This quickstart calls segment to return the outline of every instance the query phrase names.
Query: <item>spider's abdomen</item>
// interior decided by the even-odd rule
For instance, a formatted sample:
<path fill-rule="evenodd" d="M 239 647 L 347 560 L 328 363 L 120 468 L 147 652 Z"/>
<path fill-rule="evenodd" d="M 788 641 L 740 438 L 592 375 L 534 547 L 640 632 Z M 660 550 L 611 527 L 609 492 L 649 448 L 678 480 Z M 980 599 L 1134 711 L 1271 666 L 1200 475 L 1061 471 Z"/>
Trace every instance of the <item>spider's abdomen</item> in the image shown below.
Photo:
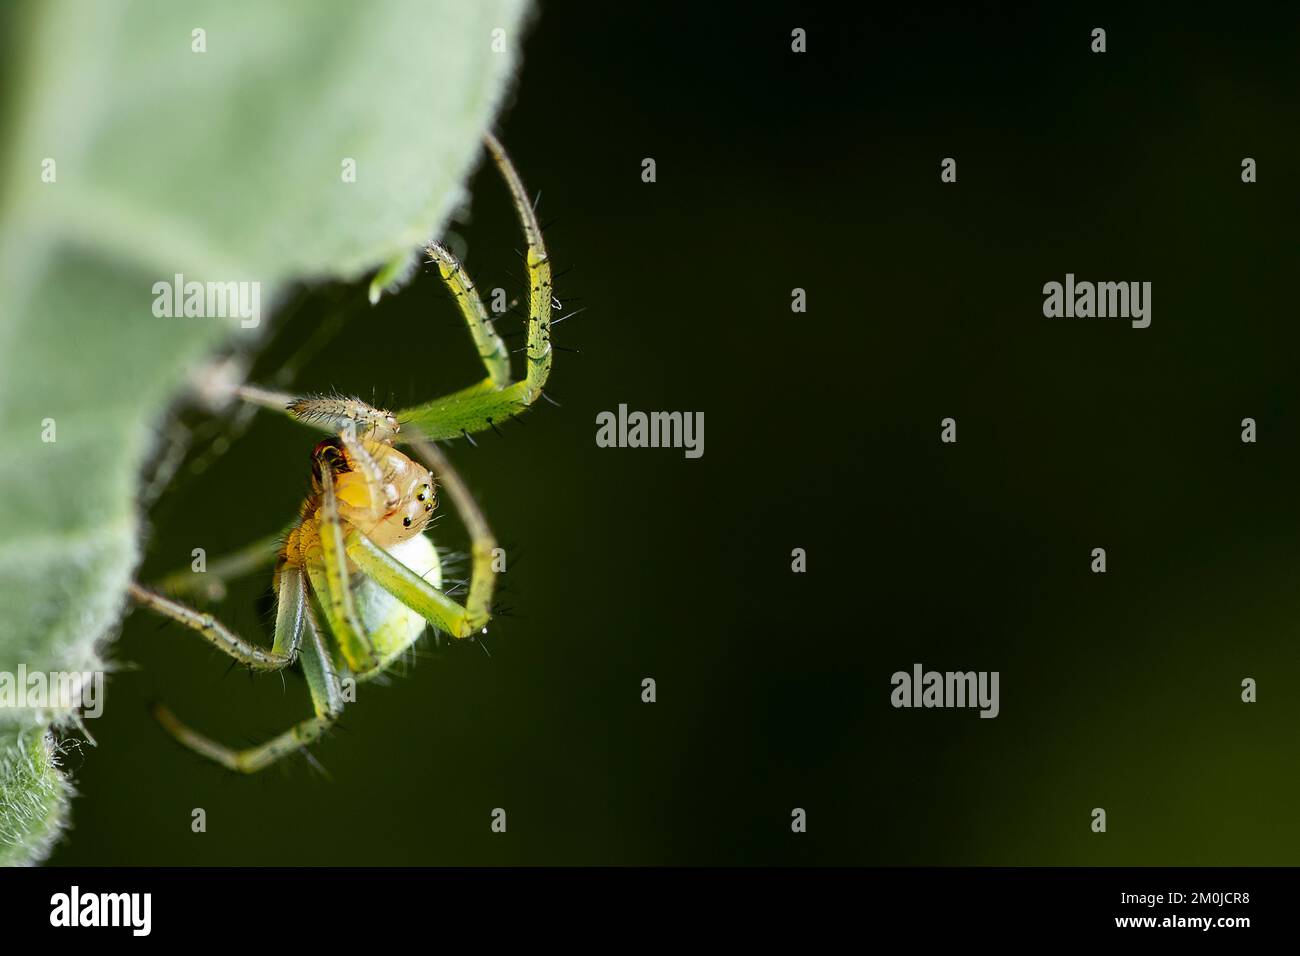
<path fill-rule="evenodd" d="M 355 580 L 355 596 L 358 612 L 369 634 L 379 660 L 378 667 L 355 674 L 359 681 L 370 678 L 384 671 L 421 637 L 426 627 L 426 620 L 368 577 L 358 576 Z M 433 542 L 423 534 L 385 549 L 433 586 L 441 589 L 443 583 L 441 565 Z"/>

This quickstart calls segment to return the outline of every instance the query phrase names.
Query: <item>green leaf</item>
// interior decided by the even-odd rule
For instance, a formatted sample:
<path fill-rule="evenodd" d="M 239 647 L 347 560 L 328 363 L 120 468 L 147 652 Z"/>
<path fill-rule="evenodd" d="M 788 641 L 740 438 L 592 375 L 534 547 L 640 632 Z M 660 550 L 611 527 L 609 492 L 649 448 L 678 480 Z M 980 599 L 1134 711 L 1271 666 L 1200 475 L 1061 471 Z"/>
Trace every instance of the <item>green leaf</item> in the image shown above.
<path fill-rule="evenodd" d="M 184 4 L 55 0 L 6 11 L 3 89 L 7 97 L 0 174 L 0 439 L 9 452 L 0 459 L 0 673 L 100 670 L 125 608 L 125 587 L 139 561 L 141 468 L 157 442 L 157 426 L 196 363 L 218 346 L 256 347 L 274 305 L 291 282 L 328 277 L 354 281 L 385 263 L 400 262 L 436 231 L 463 197 L 463 183 L 514 68 L 526 0 L 277 3 L 224 1 Z M 44 731 L 76 719 L 72 708 L 5 708 L 0 692 L 0 862 L 32 862 L 48 851 L 70 792 Z M 156 316 L 154 285 L 180 273 L 186 282 L 258 282 L 262 319 Z"/>
<path fill-rule="evenodd" d="M 0 865 L 7 866 L 30 864 L 45 858 L 66 824 L 71 788 L 67 779 L 58 768 L 56 762 L 59 751 L 52 733 L 39 730 L 16 731 L 12 729 L 0 732 Z"/>

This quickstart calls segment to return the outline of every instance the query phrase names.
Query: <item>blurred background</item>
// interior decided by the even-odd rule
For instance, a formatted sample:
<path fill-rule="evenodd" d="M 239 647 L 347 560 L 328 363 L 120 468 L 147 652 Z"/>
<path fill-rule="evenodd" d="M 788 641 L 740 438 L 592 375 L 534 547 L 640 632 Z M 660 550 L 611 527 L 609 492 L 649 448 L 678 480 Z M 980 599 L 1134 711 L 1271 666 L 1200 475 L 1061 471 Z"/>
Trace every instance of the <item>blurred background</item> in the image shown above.
<path fill-rule="evenodd" d="M 1000 5 L 861 13 L 813 3 L 603 5 L 544 3 L 525 43 L 521 77 L 498 125 L 546 225 L 563 310 L 586 309 L 557 328 L 551 406 L 451 451 L 510 555 L 500 618 L 483 644 L 433 647 L 387 687 L 367 685 L 316 756 L 329 780 L 299 759 L 250 779 L 236 778 L 178 748 L 149 718 L 148 702 L 162 698 L 196 727 L 232 744 L 277 732 L 310 712 L 302 679 L 249 678 L 189 634 L 138 612 L 127 619 L 94 747 L 75 757 L 74 827 L 52 864 L 1284 864 L 1299 852 L 1300 527 L 1295 243 L 1297 146 L 1294 15 L 1142 17 L 1122 8 L 1017 13 Z M 364 284 L 305 287 L 288 304 L 250 378 L 265 383 L 290 368 L 294 390 L 350 392 L 398 408 L 458 388 L 480 376 L 467 334 L 434 274 L 425 267 L 408 288 L 370 308 Z M 187 410 L 196 441 L 174 482 L 150 510 L 145 581 L 188 563 L 196 546 L 213 558 L 283 526 L 306 491 L 314 433 L 266 413 L 241 434 Z M 480 289 L 523 290 L 519 229 L 499 178 L 480 164 L 469 209 L 450 228 Z M 890 675 L 917 662 L 938 670 L 1000 670 L 1001 716 L 890 708 Z M 1079 279 L 1152 281 L 1153 326 L 1041 317 L 1043 282 Z M 595 447 L 595 415 L 619 407 L 705 413 L 705 454 Z M 218 613 L 246 637 L 269 633 L 268 574 L 236 585 Z M 447 517 L 439 543 L 463 549 L 463 530 Z M 959 443 L 939 444 L 939 421 L 957 419 Z M 958 184 L 940 184 L 940 159 L 957 158 Z M 1088 52 L 1092 27 L 1108 29 L 1108 53 Z M 1259 183 L 1240 183 L 1242 157 L 1258 159 Z M 1091 548 L 1107 548 L 1108 573 L 1089 573 Z M 508 810 L 509 833 L 489 832 L 492 808 Z M 1107 809 L 1108 833 L 1089 832 L 1091 808 Z M 1239 441 L 1244 416 L 1259 421 L 1258 444 Z M 1258 680 L 1259 703 L 1240 702 L 1242 678 Z M 808 549 L 808 573 L 790 572 L 793 547 Z M 790 833 L 793 807 L 807 809 L 808 833 Z M 808 313 L 791 313 L 792 288 L 807 289 Z M 792 28 L 807 30 L 808 53 L 790 52 Z M 207 833 L 191 833 L 191 810 L 206 809 Z M 658 702 L 641 703 L 644 677 L 657 680 Z M 657 161 L 657 183 L 641 182 L 643 158 Z"/>

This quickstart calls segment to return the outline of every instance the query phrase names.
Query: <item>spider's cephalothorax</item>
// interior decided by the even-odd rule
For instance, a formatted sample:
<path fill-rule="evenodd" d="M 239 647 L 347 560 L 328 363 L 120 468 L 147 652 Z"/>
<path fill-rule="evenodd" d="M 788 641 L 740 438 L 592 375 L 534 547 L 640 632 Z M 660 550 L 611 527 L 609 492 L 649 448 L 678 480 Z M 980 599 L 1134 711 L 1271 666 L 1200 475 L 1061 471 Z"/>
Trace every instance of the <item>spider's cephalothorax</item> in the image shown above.
<path fill-rule="evenodd" d="M 427 253 L 456 300 L 487 372 L 483 381 L 397 415 L 345 396 L 284 396 L 248 385 L 238 389 L 240 397 L 334 433 L 316 445 L 312 455 L 312 491 L 284 540 L 264 541 L 211 565 L 207 574 L 220 580 L 218 569 L 243 570 L 273 560 L 277 607 L 273 646 L 269 649 L 241 638 L 212 616 L 133 583 L 129 593 L 137 603 L 188 627 L 251 670 L 272 671 L 300 663 L 311 694 L 315 715 L 261 745 L 237 751 L 193 731 L 160 705 L 155 712 L 165 727 L 187 747 L 238 772 L 255 772 L 314 741 L 334 722 L 344 705 L 340 674 L 362 680 L 383 672 L 431 626 L 458 640 L 483 632 L 490 618 L 499 548 L 476 502 L 434 441 L 486 430 L 528 408 L 541 395 L 551 367 L 551 268 L 533 206 L 501 145 L 489 135 L 485 143 L 508 185 L 528 243 L 524 261 L 530 286 L 525 376 L 512 381 L 508 353 L 464 268 L 444 246 L 430 243 Z M 445 593 L 437 551 L 425 533 L 434 510 L 439 486 L 451 498 L 471 539 L 470 578 L 463 605 Z M 204 591 L 196 576 L 168 579 L 173 591 Z M 415 459 L 394 447 L 399 442 L 413 448 Z"/>
<path fill-rule="evenodd" d="M 297 524 L 288 533 L 276 564 L 275 588 L 286 566 L 301 570 L 310 584 L 313 572 L 323 578 L 326 568 L 321 535 L 324 503 L 322 463 L 327 463 L 339 520 L 345 534 L 353 529 L 438 588 L 442 585 L 440 562 L 431 542 L 423 536 L 436 505 L 434 479 L 429 470 L 386 442 L 329 438 L 318 443 L 313 453 L 313 493 L 304 501 Z M 350 671 L 361 680 L 376 675 L 399 657 L 419 638 L 427 626 L 424 618 L 363 577 L 353 587 L 357 615 L 369 638 L 369 647 L 340 642 L 339 648 Z M 358 566 L 350 555 L 345 565 L 350 578 L 357 579 Z"/>
<path fill-rule="evenodd" d="M 359 458 L 354 458 L 340 439 L 329 438 L 318 443 L 313 453 L 313 492 L 301 508 L 300 525 L 291 533 L 281 557 L 290 557 L 296 538 L 316 528 L 322 499 L 322 477 L 318 462 L 323 457 L 328 457 L 332 466 L 335 493 L 341 518 L 347 523 L 358 528 L 380 547 L 386 548 L 403 542 L 423 532 L 436 505 L 434 480 L 428 469 L 387 443 L 359 439 L 356 445 Z"/>

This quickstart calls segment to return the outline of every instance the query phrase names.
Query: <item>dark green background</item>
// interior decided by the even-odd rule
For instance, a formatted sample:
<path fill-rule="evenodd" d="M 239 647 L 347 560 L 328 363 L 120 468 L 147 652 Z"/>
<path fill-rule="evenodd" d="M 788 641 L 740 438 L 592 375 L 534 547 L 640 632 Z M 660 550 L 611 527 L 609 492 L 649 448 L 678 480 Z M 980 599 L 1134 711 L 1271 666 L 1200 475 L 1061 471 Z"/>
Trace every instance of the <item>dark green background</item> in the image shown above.
<path fill-rule="evenodd" d="M 564 307 L 588 309 L 560 327 L 550 392 L 563 403 L 452 451 L 512 557 L 502 602 L 514 608 L 480 647 L 432 648 L 390 687 L 363 686 L 340 731 L 315 750 L 328 782 L 299 760 L 251 779 L 235 778 L 179 749 L 149 719 L 147 701 L 162 697 L 197 727 L 233 743 L 275 732 L 309 712 L 302 680 L 249 679 L 188 634 L 139 613 L 128 619 L 95 748 L 76 758 L 75 829 L 52 863 L 267 864 L 743 863 L 1002 864 L 1294 864 L 1300 804 L 1300 537 L 1296 283 L 1297 19 L 1253 7 L 1159 19 L 1090 4 L 1080 11 L 843 12 L 834 5 L 585 5 L 548 3 L 527 42 L 520 86 L 499 127 L 546 221 Z M 435 276 L 428 273 L 372 311 L 361 287 L 313 289 L 296 303 L 253 375 L 270 382 L 333 313 L 345 321 L 291 382 L 299 390 L 339 389 L 400 407 L 475 380 L 473 350 Z M 213 466 L 181 477 L 153 510 L 146 578 L 277 529 L 307 485 L 314 433 L 264 414 Z M 481 289 L 522 289 L 517 228 L 500 182 L 485 168 L 474 178 L 467 265 Z M 889 675 L 918 661 L 931 668 L 1001 671 L 1002 715 L 891 709 Z M 1086 280 L 1151 280 L 1154 324 L 1042 318 L 1042 284 L 1069 271 Z M 635 409 L 705 412 L 705 454 L 595 447 L 595 415 L 623 402 Z M 220 613 L 243 634 L 266 634 L 266 575 L 237 587 Z M 959 183 L 939 183 L 942 157 L 958 158 Z M 792 27 L 808 29 L 809 53 L 788 52 Z M 1088 52 L 1092 27 L 1108 29 L 1109 53 Z M 1243 416 L 1259 421 L 1259 444 L 1238 441 Z M 938 442 L 944 416 L 958 419 L 958 445 Z M 1259 183 L 1240 183 L 1241 157 L 1258 159 Z M 509 833 L 489 832 L 491 808 L 508 809 Z M 1090 550 L 1108 549 L 1108 574 L 1089 573 Z M 1239 702 L 1244 676 L 1259 680 L 1259 703 Z M 808 809 L 809 833 L 789 832 L 794 806 Z M 789 571 L 794 546 L 809 550 L 808 574 Z M 790 313 L 793 287 L 808 290 L 808 314 Z M 1088 830 L 1096 806 L 1110 815 L 1105 836 Z M 207 809 L 208 833 L 190 832 L 193 807 Z M 640 703 L 645 676 L 658 681 L 658 703 Z M 645 156 L 658 161 L 658 183 L 640 182 Z M 465 545 L 451 517 L 449 546 Z"/>

